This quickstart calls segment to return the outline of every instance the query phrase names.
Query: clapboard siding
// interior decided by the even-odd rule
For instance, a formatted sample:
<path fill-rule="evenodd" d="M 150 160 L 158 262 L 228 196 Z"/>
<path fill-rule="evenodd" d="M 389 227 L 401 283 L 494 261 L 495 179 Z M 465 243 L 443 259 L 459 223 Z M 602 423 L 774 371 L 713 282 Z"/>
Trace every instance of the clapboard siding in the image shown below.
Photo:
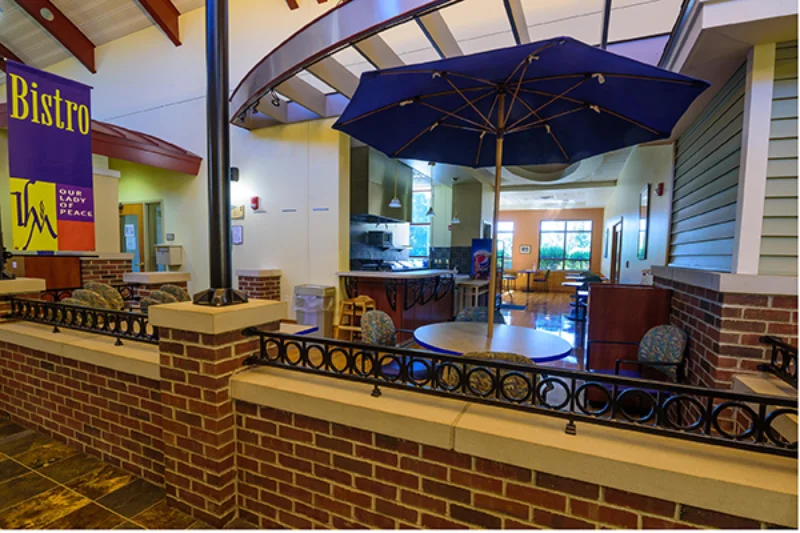
<path fill-rule="evenodd" d="M 746 69 L 744 64 L 718 93 L 704 111 L 676 142 L 675 175 L 672 214 L 670 265 L 721 271 L 731 271 L 734 240 L 742 140 Z M 786 153 L 791 149 L 776 143 L 775 151 Z"/>
<path fill-rule="evenodd" d="M 798 269 L 797 253 L 798 167 L 797 131 L 798 121 L 798 72 L 797 68 L 798 46 L 795 42 L 779 43 L 776 47 L 776 55 L 767 178 L 759 267 L 759 274 L 782 275 L 797 275 Z"/>

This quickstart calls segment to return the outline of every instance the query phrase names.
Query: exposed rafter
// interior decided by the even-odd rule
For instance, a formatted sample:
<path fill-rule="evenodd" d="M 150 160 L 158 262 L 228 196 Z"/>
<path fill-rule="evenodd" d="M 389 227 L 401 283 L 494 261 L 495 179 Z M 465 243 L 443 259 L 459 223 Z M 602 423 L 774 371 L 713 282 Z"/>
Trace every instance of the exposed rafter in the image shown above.
<path fill-rule="evenodd" d="M 299 78 L 295 77 L 277 86 L 276 90 L 290 99 L 321 117 L 327 116 L 326 107 L 326 99 L 324 94 Z"/>
<path fill-rule="evenodd" d="M 177 46 L 181 46 L 179 19 L 180 13 L 171 0 L 137 0 L 140 5 L 149 15 L 152 19 L 164 32 L 171 41 Z"/>
<path fill-rule="evenodd" d="M 458 43 L 450 30 L 441 14 L 437 11 L 417 18 L 417 22 L 425 35 L 440 57 L 445 58 L 461 56 L 463 53 Z"/>
<path fill-rule="evenodd" d="M 0 43 L 0 70 L 5 71 L 5 59 L 10 59 L 16 61 L 20 63 L 24 63 L 18 56 L 2 43 Z"/>
<path fill-rule="evenodd" d="M 299 8 L 298 0 L 286 0 L 286 2 L 291 11 Z"/>
<path fill-rule="evenodd" d="M 351 98 L 355 92 L 359 81 L 356 76 L 340 63 L 331 57 L 327 57 L 313 65 L 308 67 L 307 70 L 340 93 L 349 98 Z"/>
<path fill-rule="evenodd" d="M 95 46 L 50 0 L 15 0 L 17 5 L 31 16 L 48 33 L 62 45 L 92 73 L 96 73 L 95 60 Z"/>
<path fill-rule="evenodd" d="M 504 0 L 504 4 L 515 41 L 517 45 L 530 43 L 530 37 L 523 8 L 522 9 L 521 0 Z"/>
<path fill-rule="evenodd" d="M 381 37 L 375 35 L 360 41 L 353 45 L 370 63 L 378 69 L 383 69 L 403 66 L 405 63 Z"/>

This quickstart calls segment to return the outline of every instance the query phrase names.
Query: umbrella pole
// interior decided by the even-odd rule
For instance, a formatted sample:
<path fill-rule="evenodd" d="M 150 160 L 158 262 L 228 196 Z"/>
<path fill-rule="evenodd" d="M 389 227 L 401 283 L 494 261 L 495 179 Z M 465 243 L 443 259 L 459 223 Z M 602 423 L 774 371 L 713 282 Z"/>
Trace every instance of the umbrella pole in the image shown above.
<path fill-rule="evenodd" d="M 488 337 L 492 337 L 495 323 L 497 288 L 498 231 L 500 199 L 500 190 L 503 154 L 503 138 L 505 125 L 504 92 L 500 92 L 498 96 L 496 142 L 496 162 L 494 192 L 495 192 L 494 201 L 492 232 L 492 255 L 489 296 L 490 294 L 488 324 Z"/>

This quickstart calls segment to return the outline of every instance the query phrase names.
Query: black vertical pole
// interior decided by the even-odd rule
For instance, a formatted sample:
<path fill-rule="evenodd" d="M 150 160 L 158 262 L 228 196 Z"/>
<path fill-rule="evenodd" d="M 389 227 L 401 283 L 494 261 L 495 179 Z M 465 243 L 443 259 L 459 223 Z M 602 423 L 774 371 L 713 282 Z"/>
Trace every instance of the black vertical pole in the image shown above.
<path fill-rule="evenodd" d="M 601 42 L 601 49 L 607 50 L 610 21 L 611 15 L 611 8 L 612 0 L 605 0 L 602 31 Z"/>
<path fill-rule="evenodd" d="M 195 304 L 219 306 L 245 302 L 247 298 L 232 289 L 231 227 L 230 218 L 230 137 L 228 117 L 229 113 L 228 16 L 228 0 L 206 0 L 207 111 L 208 151 L 207 155 L 209 218 L 209 251 L 210 289 L 194 295 Z"/>

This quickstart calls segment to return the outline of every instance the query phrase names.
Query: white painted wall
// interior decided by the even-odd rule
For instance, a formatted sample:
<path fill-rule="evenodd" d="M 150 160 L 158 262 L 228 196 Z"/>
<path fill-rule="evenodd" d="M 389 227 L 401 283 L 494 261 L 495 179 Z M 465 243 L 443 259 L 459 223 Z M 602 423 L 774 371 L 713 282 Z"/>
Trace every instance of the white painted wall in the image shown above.
<path fill-rule="evenodd" d="M 623 222 L 621 283 L 637 284 L 642 282 L 642 270 L 648 269 L 652 266 L 665 266 L 667 258 L 671 204 L 673 165 L 673 144 L 635 147 L 628 161 L 619 175 L 615 189 L 605 208 L 604 215 L 604 240 L 606 230 L 615 224 L 622 218 Z M 637 259 L 639 217 L 638 213 L 640 193 L 647 183 L 651 184 L 648 253 L 646 261 Z M 608 256 L 603 258 L 601 270 L 606 276 L 610 276 L 610 243 Z M 664 183 L 664 194 L 660 197 L 654 192 L 658 183 Z"/>
<path fill-rule="evenodd" d="M 262 197 L 268 213 L 254 216 L 248 207 L 243 246 L 234 247 L 234 268 L 278 268 L 284 272 L 283 298 L 287 297 L 296 283 L 336 283 L 335 272 L 348 262 L 349 238 L 346 225 L 342 231 L 340 213 L 348 211 L 349 188 L 340 178 L 349 175 L 349 153 L 340 144 L 341 136 L 330 129 L 331 121 L 318 122 L 252 132 L 233 127 L 231 137 L 232 164 L 241 168 L 240 192 Z M 72 58 L 59 63 L 46 70 L 92 85 L 92 117 L 154 135 L 206 157 L 204 22 L 204 8 L 180 16 L 182 46 L 176 47 L 154 26 L 96 48 L 98 73 L 94 76 Z M 301 2 L 300 9 L 290 10 L 282 0 L 233 0 L 230 5 L 230 76 L 231 90 L 260 59 L 291 34 L 336 3 Z M 208 286 L 207 173 L 204 161 L 197 177 L 175 190 L 174 183 L 154 186 L 146 195 L 174 200 L 165 206 L 165 231 L 174 232 L 185 250 L 185 269 L 192 271 L 191 291 L 200 290 Z M 297 208 L 297 213 L 281 213 L 281 208 Z M 329 211 L 311 211 L 316 207 L 328 207 Z"/>

